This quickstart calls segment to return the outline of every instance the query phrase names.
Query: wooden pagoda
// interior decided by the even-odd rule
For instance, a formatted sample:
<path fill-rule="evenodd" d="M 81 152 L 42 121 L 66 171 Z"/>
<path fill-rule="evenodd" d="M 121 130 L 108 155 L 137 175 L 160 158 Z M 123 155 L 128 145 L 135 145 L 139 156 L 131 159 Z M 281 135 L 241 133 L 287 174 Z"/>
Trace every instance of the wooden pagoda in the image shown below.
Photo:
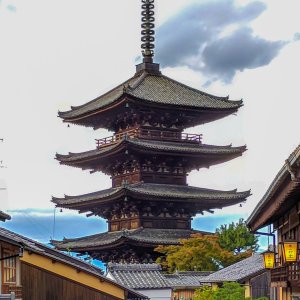
<path fill-rule="evenodd" d="M 153 262 L 157 255 L 153 250 L 156 246 L 178 244 L 180 239 L 189 237 L 194 232 L 191 228 L 191 221 L 193 216 L 243 202 L 251 192 L 222 191 L 192 187 L 187 184 L 187 174 L 194 169 L 205 168 L 231 160 L 242 155 L 247 147 L 217 146 L 203 144 L 201 135 L 184 133 L 184 129 L 219 119 L 235 113 L 242 105 L 242 101 L 232 101 L 225 97 L 217 97 L 189 87 L 163 75 L 160 70 L 159 64 L 153 63 L 154 33 L 153 0 L 142 0 L 143 4 L 143 62 L 137 66 L 134 76 L 105 94 L 81 106 L 71 107 L 70 111 L 58 113 L 64 122 L 90 127 L 95 129 L 104 128 L 114 132 L 112 136 L 96 140 L 96 149 L 81 153 L 57 154 L 56 158 L 62 164 L 80 168 L 94 172 L 100 171 L 112 177 L 112 188 L 85 195 L 51 199 L 57 206 L 105 218 L 108 223 L 108 232 L 80 238 L 53 242 L 57 248 L 82 253 L 86 253 L 105 262 Z"/>

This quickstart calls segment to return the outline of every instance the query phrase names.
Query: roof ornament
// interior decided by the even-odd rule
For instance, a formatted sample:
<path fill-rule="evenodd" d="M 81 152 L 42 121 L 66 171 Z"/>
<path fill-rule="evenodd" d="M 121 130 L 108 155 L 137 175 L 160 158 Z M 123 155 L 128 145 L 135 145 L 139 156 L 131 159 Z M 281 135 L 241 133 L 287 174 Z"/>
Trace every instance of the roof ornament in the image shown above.
<path fill-rule="evenodd" d="M 155 28 L 154 20 L 155 22 L 154 13 L 154 0 L 142 0 L 142 26 L 141 24 L 142 29 L 141 33 L 142 35 L 141 39 L 142 43 L 141 45 L 143 57 L 144 57 L 143 62 L 146 63 L 151 63 L 153 62 L 154 50 L 153 50 L 155 47 L 154 43 L 155 39 L 154 35 L 155 33 L 154 27 Z"/>

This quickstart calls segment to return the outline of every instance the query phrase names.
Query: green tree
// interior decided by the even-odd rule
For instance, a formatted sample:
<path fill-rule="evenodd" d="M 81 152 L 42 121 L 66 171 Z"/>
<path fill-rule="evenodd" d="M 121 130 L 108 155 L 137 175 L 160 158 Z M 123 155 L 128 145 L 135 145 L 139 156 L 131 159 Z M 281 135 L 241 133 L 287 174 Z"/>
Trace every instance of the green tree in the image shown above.
<path fill-rule="evenodd" d="M 240 285 L 239 283 L 233 282 L 225 282 L 222 287 L 216 290 L 213 296 L 213 300 L 245 300 L 245 288 Z"/>
<path fill-rule="evenodd" d="M 168 270 L 170 272 L 174 272 L 175 270 L 182 271 L 215 271 L 249 256 L 249 253 L 242 253 L 237 256 L 232 252 L 222 248 L 219 243 L 217 235 L 208 235 L 194 234 L 191 238 L 182 240 L 180 241 L 181 245 L 173 246 L 160 246 L 154 250 L 164 255 L 158 258 L 157 263 L 161 264 L 163 268 Z"/>
<path fill-rule="evenodd" d="M 249 251 L 256 251 L 258 248 L 258 240 L 256 236 L 250 232 L 246 225 L 244 220 L 240 219 L 237 223 L 232 222 L 231 224 L 227 225 L 223 225 L 218 229 L 216 231 L 219 239 L 219 243 L 222 248 L 235 253 L 237 255 L 243 252 Z"/>
<path fill-rule="evenodd" d="M 211 288 L 213 287 L 207 286 L 205 285 L 196 290 L 194 295 L 193 300 L 214 300 L 214 296 L 216 292 L 216 291 Z"/>
<path fill-rule="evenodd" d="M 204 286 L 196 290 L 194 295 L 193 300 L 268 300 L 268 298 L 264 297 L 255 299 L 249 298 L 245 298 L 245 288 L 238 283 L 234 282 L 225 282 L 221 288 L 219 288 L 213 289 L 212 287 L 208 286 Z"/>

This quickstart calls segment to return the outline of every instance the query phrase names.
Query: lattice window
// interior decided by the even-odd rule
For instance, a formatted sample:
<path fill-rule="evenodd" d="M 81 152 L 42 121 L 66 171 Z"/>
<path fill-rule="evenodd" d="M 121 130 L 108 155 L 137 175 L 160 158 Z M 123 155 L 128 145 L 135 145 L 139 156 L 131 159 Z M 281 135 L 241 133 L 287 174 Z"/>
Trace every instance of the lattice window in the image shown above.
<path fill-rule="evenodd" d="M 17 284 L 16 283 L 16 257 L 12 257 L 14 258 L 11 258 L 3 260 L 3 283 Z M 14 255 L 15 253 L 5 250 L 3 252 L 3 256 L 4 258 L 7 257 Z"/>

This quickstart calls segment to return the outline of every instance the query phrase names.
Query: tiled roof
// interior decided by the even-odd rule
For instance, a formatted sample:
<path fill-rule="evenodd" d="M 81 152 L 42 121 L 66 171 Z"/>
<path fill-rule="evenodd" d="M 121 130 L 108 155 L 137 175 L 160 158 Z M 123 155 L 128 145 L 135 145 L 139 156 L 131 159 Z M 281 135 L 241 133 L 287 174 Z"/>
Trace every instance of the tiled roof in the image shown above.
<path fill-rule="evenodd" d="M 57 206 L 70 206 L 83 203 L 88 204 L 88 202 L 94 203 L 96 201 L 107 201 L 112 197 L 118 195 L 123 196 L 128 194 L 134 196 L 143 195 L 144 197 L 151 196 L 151 199 L 157 198 L 163 200 L 177 199 L 177 200 L 181 199 L 187 201 L 203 203 L 210 205 L 217 207 L 230 205 L 245 201 L 250 194 L 250 191 L 238 192 L 236 190 L 226 191 L 221 191 L 181 185 L 146 183 L 136 183 L 108 189 L 93 193 L 77 196 L 66 196 L 63 198 L 53 198 L 52 201 L 57 204 Z"/>
<path fill-rule="evenodd" d="M 240 282 L 245 279 L 260 273 L 265 270 L 264 266 L 263 257 L 261 254 L 254 254 L 254 255 L 241 261 L 231 265 L 212 274 L 202 279 L 202 282 L 207 282 L 211 283 L 229 281 L 236 281 Z"/>
<path fill-rule="evenodd" d="M 115 88 L 103 95 L 83 105 L 75 107 L 71 107 L 71 110 L 66 112 L 60 112 L 59 116 L 65 119 L 72 119 L 87 114 L 105 107 L 119 100 L 123 96 L 127 96 L 140 99 L 146 102 L 162 104 L 167 105 L 188 107 L 193 108 L 225 110 L 236 109 L 242 106 L 242 101 L 232 101 L 228 100 L 228 97 L 220 97 L 214 96 L 192 88 L 167 77 L 162 75 L 154 75 L 143 72 L 139 75 L 131 78 Z"/>
<path fill-rule="evenodd" d="M 164 276 L 168 283 L 172 288 L 196 288 L 202 285 L 202 279 L 206 278 L 209 275 L 213 273 L 211 272 L 196 272 L 190 271 L 188 272 L 177 272 L 173 274 L 165 274 Z"/>
<path fill-rule="evenodd" d="M 169 287 L 169 283 L 165 278 L 161 271 L 161 266 L 157 264 L 122 264 L 108 263 L 108 273 L 113 277 L 116 282 L 121 283 L 133 289 L 160 289 Z"/>
<path fill-rule="evenodd" d="M 165 152 L 170 153 L 175 153 L 178 155 L 181 153 L 185 154 L 204 155 L 213 155 L 217 158 L 219 156 L 221 157 L 228 156 L 228 160 L 241 155 L 246 150 L 246 146 L 236 147 L 232 147 L 231 145 L 225 146 L 217 146 L 202 144 L 194 144 L 182 141 L 180 142 L 172 142 L 145 140 L 133 138 L 124 138 L 117 143 L 110 146 L 102 147 L 98 149 L 93 150 L 79 153 L 70 153 L 66 155 L 57 154 L 56 157 L 60 162 L 66 164 L 86 159 L 87 160 L 91 160 L 102 156 L 112 151 L 127 145 L 131 146 L 135 148 L 141 148 L 147 150 L 156 150 Z"/>
<path fill-rule="evenodd" d="M 72 256 L 63 253 L 33 240 L 0 227 L 0 240 L 3 239 L 9 240 L 17 244 L 22 243 L 25 247 L 25 249 L 31 250 L 46 256 L 59 260 L 63 262 L 74 266 L 78 268 L 81 268 L 86 271 L 94 273 L 98 275 L 103 273 L 102 270 L 83 261 Z"/>
<path fill-rule="evenodd" d="M 142 242 L 146 244 L 155 245 L 178 245 L 180 239 L 185 239 L 189 238 L 192 234 L 199 233 L 199 231 L 190 230 L 172 229 L 160 229 L 141 228 L 133 230 L 128 230 L 113 232 L 107 232 L 85 237 L 73 239 L 65 239 L 62 241 L 51 241 L 55 246 L 60 249 L 82 250 L 87 249 L 95 249 L 99 247 L 105 247 L 103 246 L 113 245 L 120 242 L 126 243 L 135 242 Z"/>
<path fill-rule="evenodd" d="M 275 195 L 285 179 L 289 177 L 293 181 L 295 185 L 300 187 L 300 178 L 293 178 L 293 171 L 295 174 L 295 169 L 300 167 L 300 144 L 296 148 L 286 161 L 282 168 L 280 170 L 271 184 L 263 197 L 259 202 L 255 208 L 246 222 L 248 226 L 252 229 L 256 230 L 266 225 L 267 220 L 260 219 L 261 223 L 259 228 L 252 228 L 253 223 L 260 218 L 260 213 L 267 207 L 272 203 L 273 196 Z"/>
<path fill-rule="evenodd" d="M 15 244 L 17 247 L 22 245 L 25 249 L 52 259 L 54 261 L 59 261 L 63 263 L 71 266 L 75 268 L 86 272 L 98 277 L 102 280 L 106 280 L 112 283 L 112 281 L 103 276 L 103 270 L 95 266 L 85 262 L 82 260 L 66 254 L 45 245 L 23 236 L 10 231 L 1 227 L 0 228 L 0 239 L 9 243 Z M 127 290 L 133 295 L 142 297 L 142 295 L 132 291 L 127 289 L 129 288 L 121 283 L 116 283 L 121 287 Z M 147 299 L 145 297 L 140 299 Z"/>
<path fill-rule="evenodd" d="M 7 214 L 2 211 L 0 211 L 0 221 L 4 221 L 5 223 L 6 220 L 10 220 L 11 218 L 11 216 Z"/>

